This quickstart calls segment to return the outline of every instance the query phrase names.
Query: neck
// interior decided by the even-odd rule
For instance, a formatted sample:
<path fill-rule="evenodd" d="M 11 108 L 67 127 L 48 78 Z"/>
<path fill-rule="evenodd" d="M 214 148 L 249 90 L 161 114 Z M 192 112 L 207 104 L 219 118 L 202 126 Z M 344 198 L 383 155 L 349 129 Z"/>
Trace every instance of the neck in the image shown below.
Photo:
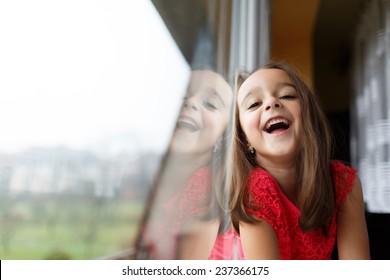
<path fill-rule="evenodd" d="M 176 173 L 182 172 L 191 174 L 198 169 L 211 163 L 212 154 L 209 151 L 208 153 L 198 154 L 187 154 L 175 153 L 171 153 L 168 159 L 167 165 L 167 169 L 175 172 Z"/>
<path fill-rule="evenodd" d="M 280 187 L 285 194 L 293 204 L 297 205 L 298 195 L 297 177 L 296 166 L 295 161 L 285 162 L 277 162 L 265 160 L 264 159 L 260 162 L 260 166 L 266 170 L 278 183 Z"/>

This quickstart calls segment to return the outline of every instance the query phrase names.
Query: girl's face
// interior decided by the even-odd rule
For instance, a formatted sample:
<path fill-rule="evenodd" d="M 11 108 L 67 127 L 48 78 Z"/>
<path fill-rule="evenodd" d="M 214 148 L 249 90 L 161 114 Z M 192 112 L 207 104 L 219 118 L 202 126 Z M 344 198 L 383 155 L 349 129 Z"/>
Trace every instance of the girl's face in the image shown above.
<path fill-rule="evenodd" d="M 222 77 L 212 71 L 204 70 L 192 71 L 192 73 L 187 91 L 176 126 L 171 147 L 173 151 L 181 153 L 199 155 L 207 153 L 211 155 L 214 146 L 217 142 L 222 140 L 223 134 L 226 129 L 228 124 L 230 108 L 233 94 L 230 86 Z"/>
<path fill-rule="evenodd" d="M 237 98 L 237 102 L 240 124 L 248 142 L 248 148 L 253 147 L 256 151 L 256 159 L 259 165 L 264 166 L 271 164 L 290 164 L 295 162 L 297 146 L 302 123 L 301 112 L 301 107 L 297 92 L 287 73 L 279 69 L 260 69 L 251 75 L 242 85 L 239 90 Z"/>

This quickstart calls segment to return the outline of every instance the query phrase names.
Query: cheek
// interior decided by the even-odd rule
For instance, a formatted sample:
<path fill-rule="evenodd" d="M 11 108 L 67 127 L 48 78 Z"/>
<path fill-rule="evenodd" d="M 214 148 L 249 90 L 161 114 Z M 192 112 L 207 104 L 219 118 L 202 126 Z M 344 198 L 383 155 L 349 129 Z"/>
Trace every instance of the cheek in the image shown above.
<path fill-rule="evenodd" d="M 204 130 L 213 135 L 218 134 L 218 137 L 225 130 L 227 126 L 228 118 L 223 114 L 219 112 L 206 112 L 208 113 L 204 113 L 203 118 Z"/>
<path fill-rule="evenodd" d="M 248 114 L 239 119 L 240 120 L 241 126 L 246 134 L 248 131 L 258 130 L 260 126 L 260 116 L 259 116 L 256 114 Z"/>
<path fill-rule="evenodd" d="M 296 105 L 291 108 L 293 109 L 291 109 L 295 117 L 301 119 L 302 117 L 302 112 L 301 107 L 299 103 L 296 104 Z"/>
<path fill-rule="evenodd" d="M 253 142 L 253 134 L 255 133 L 254 124 L 252 123 L 255 121 L 247 116 L 240 118 L 240 123 L 242 131 L 243 131 L 248 142 Z"/>
<path fill-rule="evenodd" d="M 302 128 L 301 127 L 303 124 L 303 120 L 302 113 L 300 107 L 296 108 L 295 108 L 294 112 L 294 116 L 296 120 L 297 125 L 298 123 L 298 128 Z"/>

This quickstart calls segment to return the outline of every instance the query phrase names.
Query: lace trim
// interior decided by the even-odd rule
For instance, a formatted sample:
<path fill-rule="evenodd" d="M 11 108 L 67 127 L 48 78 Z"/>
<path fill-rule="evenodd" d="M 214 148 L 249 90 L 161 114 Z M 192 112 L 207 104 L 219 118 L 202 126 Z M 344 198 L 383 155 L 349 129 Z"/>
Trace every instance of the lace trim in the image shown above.
<path fill-rule="evenodd" d="M 281 205 L 278 191 L 277 190 L 278 186 L 275 183 L 274 179 L 265 171 L 259 168 L 255 168 L 251 173 L 250 180 L 249 179 L 246 195 L 246 202 L 245 209 L 250 213 L 261 219 L 265 220 L 269 223 L 276 229 L 279 228 L 277 221 L 279 220 L 281 213 Z"/>
<path fill-rule="evenodd" d="M 335 186 L 336 202 L 337 207 L 340 207 L 341 204 L 345 202 L 347 196 L 352 190 L 357 174 L 356 170 L 341 163 L 336 161 L 331 163 L 331 170 L 334 186 Z"/>
<path fill-rule="evenodd" d="M 165 209 L 168 216 L 176 216 L 175 229 L 179 231 L 183 224 L 190 218 L 201 214 L 207 211 L 210 203 L 211 195 L 211 173 L 209 168 L 201 168 L 194 173 L 187 182 L 181 191 L 170 201 L 165 205 Z"/>

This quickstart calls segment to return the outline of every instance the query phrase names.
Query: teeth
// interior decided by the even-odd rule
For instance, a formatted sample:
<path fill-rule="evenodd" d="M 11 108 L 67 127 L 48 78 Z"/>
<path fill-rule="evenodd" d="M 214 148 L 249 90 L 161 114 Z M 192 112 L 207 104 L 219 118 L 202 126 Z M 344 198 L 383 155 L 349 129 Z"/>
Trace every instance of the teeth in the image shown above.
<path fill-rule="evenodd" d="M 267 123 L 266 128 L 267 129 L 269 129 L 272 125 L 282 122 L 286 124 L 287 125 L 291 124 L 290 123 L 289 121 L 283 118 L 275 118 L 277 119 L 273 119 Z"/>
<path fill-rule="evenodd" d="M 182 122 L 189 124 L 193 126 L 196 126 L 195 122 L 189 119 L 185 118 L 180 118 L 179 121 Z"/>
<path fill-rule="evenodd" d="M 184 117 L 178 120 L 177 125 L 178 128 L 189 129 L 189 130 L 196 131 L 198 129 L 198 125 L 197 124 L 194 120 Z"/>

